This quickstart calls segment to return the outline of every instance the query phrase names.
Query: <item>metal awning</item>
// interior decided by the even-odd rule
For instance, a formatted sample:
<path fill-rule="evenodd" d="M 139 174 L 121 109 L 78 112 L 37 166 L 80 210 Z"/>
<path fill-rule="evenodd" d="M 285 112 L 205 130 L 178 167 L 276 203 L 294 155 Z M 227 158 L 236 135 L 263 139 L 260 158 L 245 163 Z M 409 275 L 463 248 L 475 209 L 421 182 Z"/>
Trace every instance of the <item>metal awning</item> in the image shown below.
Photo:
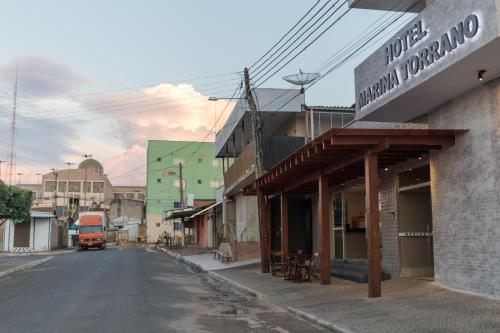
<path fill-rule="evenodd" d="M 213 204 L 190 216 L 189 219 L 192 219 L 197 216 L 200 215 L 205 212 L 213 208 L 218 205 L 222 204 L 222 202 L 218 202 L 218 203 Z"/>

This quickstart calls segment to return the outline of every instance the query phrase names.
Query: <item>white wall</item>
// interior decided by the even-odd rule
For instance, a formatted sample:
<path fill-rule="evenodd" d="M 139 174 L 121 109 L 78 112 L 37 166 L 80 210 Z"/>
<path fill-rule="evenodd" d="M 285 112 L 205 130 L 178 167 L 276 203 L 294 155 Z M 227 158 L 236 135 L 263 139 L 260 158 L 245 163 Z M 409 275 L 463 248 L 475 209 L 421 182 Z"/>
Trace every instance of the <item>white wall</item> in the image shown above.
<path fill-rule="evenodd" d="M 44 218 L 32 218 L 31 226 L 30 239 L 30 245 L 33 250 L 37 252 L 44 252 L 49 250 L 49 231 L 50 219 Z"/>

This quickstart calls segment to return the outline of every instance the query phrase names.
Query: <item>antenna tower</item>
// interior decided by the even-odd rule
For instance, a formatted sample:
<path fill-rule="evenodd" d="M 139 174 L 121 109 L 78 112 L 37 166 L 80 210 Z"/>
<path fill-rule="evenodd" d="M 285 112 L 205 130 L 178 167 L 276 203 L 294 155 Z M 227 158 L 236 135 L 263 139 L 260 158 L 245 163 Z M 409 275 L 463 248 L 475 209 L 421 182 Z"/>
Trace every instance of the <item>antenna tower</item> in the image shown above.
<path fill-rule="evenodd" d="M 16 158 L 15 151 L 16 116 L 17 102 L 18 78 L 19 62 L 17 60 L 16 69 L 15 82 L 13 99 L 13 106 L 11 126 L 10 133 L 10 150 L 8 158 L 9 158 L 9 184 L 12 185 L 12 178 L 15 171 Z"/>

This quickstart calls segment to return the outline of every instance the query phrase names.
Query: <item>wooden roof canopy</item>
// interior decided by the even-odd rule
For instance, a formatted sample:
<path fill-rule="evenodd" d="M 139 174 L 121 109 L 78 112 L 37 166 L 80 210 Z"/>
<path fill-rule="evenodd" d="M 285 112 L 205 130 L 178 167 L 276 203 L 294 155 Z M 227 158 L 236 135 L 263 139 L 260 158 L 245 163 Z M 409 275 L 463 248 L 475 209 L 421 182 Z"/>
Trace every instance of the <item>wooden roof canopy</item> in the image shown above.
<path fill-rule="evenodd" d="M 332 129 L 305 145 L 266 173 L 252 184 L 247 186 L 244 190 L 244 195 L 255 195 L 258 187 L 266 194 L 275 194 L 280 192 L 297 191 L 306 193 L 314 191 L 317 187 L 317 177 L 321 173 L 328 177 L 330 187 L 338 185 L 355 178 L 364 176 L 364 158 L 366 154 L 377 154 L 379 169 L 383 169 L 412 158 L 418 158 L 429 153 L 430 150 L 438 150 L 444 147 L 454 145 L 456 133 L 464 131 L 458 130 L 404 129 Z"/>

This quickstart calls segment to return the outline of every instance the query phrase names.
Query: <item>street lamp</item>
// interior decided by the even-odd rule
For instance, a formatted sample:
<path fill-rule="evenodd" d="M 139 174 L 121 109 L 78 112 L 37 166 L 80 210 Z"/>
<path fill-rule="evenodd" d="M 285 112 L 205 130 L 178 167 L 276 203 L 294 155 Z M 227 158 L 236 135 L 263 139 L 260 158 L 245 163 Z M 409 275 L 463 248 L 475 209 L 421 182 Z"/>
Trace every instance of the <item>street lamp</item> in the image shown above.
<path fill-rule="evenodd" d="M 69 211 L 69 189 L 70 173 L 71 165 L 75 164 L 77 163 L 69 162 L 64 163 L 68 165 L 67 174 L 67 179 L 65 195 L 65 206 L 67 210 L 68 213 Z"/>
<path fill-rule="evenodd" d="M 17 173 L 18 177 L 18 188 L 20 186 L 21 182 L 21 176 L 24 174 L 19 172 Z"/>

